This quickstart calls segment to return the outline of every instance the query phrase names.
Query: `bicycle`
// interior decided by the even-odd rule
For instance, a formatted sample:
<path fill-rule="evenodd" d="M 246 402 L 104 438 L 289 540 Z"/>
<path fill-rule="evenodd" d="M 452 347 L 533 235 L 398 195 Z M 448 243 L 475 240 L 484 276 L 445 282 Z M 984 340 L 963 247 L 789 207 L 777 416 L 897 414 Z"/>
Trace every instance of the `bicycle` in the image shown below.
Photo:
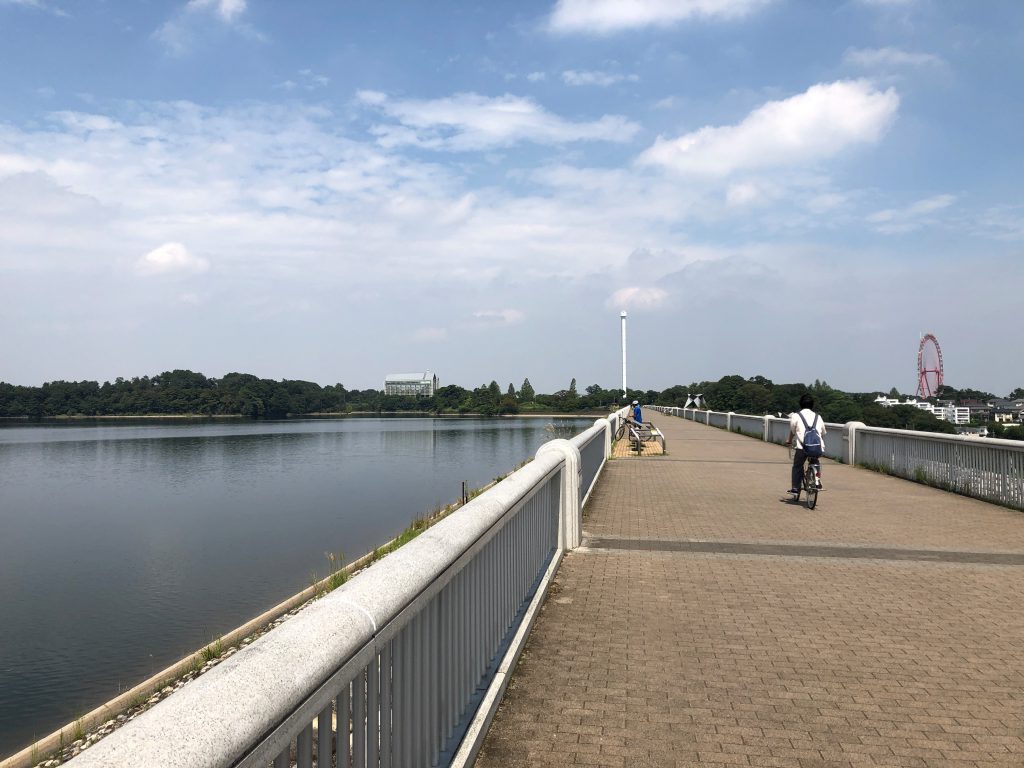
<path fill-rule="evenodd" d="M 820 471 L 820 459 L 810 457 L 806 457 L 804 470 L 801 479 L 801 484 L 794 498 L 795 503 L 799 503 L 801 493 L 805 494 L 806 505 L 809 510 L 813 510 L 816 506 L 819 491 L 818 480 L 818 475 Z M 793 442 L 787 443 L 790 461 L 792 462 L 795 449 Z"/>
<path fill-rule="evenodd" d="M 638 454 L 642 453 L 645 440 L 641 432 L 643 426 L 630 417 L 625 417 L 617 429 L 615 435 L 615 440 L 620 440 L 628 435 L 631 445 L 633 451 Z"/>

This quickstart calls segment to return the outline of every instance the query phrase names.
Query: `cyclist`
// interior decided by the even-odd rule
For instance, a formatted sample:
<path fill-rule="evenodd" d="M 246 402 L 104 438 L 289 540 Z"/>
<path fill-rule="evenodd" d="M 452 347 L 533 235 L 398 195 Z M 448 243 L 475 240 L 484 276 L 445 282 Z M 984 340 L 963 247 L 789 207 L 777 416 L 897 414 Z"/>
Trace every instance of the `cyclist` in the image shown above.
<path fill-rule="evenodd" d="M 799 494 L 805 462 L 810 462 L 815 468 L 816 485 L 819 490 L 823 487 L 821 481 L 820 451 L 805 451 L 805 440 L 808 440 L 808 432 L 814 430 L 817 434 L 817 440 L 810 439 L 812 446 L 816 441 L 823 451 L 826 431 L 824 420 L 814 410 L 814 399 L 808 392 L 801 396 L 799 403 L 801 411 L 790 415 L 790 430 L 786 445 L 791 445 L 796 439 L 789 494 Z"/>
<path fill-rule="evenodd" d="M 632 412 L 633 418 L 638 424 L 642 424 L 641 408 L 639 402 L 635 399 L 632 403 Z"/>

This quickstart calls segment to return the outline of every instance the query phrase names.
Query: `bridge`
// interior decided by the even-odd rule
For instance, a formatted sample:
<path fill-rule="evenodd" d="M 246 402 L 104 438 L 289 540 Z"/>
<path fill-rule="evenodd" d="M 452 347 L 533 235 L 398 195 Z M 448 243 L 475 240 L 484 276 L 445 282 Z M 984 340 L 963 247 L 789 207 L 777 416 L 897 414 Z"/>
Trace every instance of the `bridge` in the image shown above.
<path fill-rule="evenodd" d="M 823 462 L 824 491 L 814 512 L 788 501 L 789 453 L 780 446 L 702 424 L 654 415 L 670 447 L 668 456 L 615 461 L 608 465 L 585 511 L 582 546 L 565 556 L 476 764 L 482 768 L 549 765 L 668 766 L 677 765 L 808 766 L 1024 766 L 1024 514 L 846 464 Z M 826 440 L 841 447 L 841 431 Z"/>
<path fill-rule="evenodd" d="M 570 441 L 549 442 L 528 464 L 445 520 L 70 761 L 73 766 L 338 766 L 525 765 L 976 766 L 1024 765 L 1024 516 L 1024 445 L 869 428 L 859 424 L 829 425 L 823 491 L 814 512 L 786 500 L 789 472 L 782 419 L 670 409 L 655 419 L 668 441 L 665 455 L 608 460 L 617 413 Z"/>

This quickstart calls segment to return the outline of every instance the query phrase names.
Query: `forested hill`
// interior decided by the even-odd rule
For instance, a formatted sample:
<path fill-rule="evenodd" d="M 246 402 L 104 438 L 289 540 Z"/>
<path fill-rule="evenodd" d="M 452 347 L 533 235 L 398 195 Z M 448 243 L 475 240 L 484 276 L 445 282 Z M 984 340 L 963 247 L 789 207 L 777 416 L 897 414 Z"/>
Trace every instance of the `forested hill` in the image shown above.
<path fill-rule="evenodd" d="M 621 390 L 592 385 L 578 393 L 575 378 L 566 389 L 550 394 L 536 393 L 527 378 L 518 389 L 510 383 L 504 390 L 494 381 L 471 390 L 455 385 L 443 386 L 432 398 L 385 396 L 381 390 L 348 390 L 341 384 L 324 386 L 308 381 L 263 379 L 245 373 L 230 373 L 217 380 L 189 370 L 174 370 L 150 377 L 120 378 L 111 383 L 51 381 L 38 388 L 0 383 L 0 417 L 117 416 L 154 415 L 231 415 L 261 418 L 318 413 L 391 412 L 471 413 L 488 415 L 539 412 L 603 412 L 622 404 Z M 689 394 L 701 393 L 709 409 L 752 414 L 786 414 L 796 409 L 800 394 L 809 391 L 815 396 L 819 410 L 828 422 L 863 421 L 870 425 L 952 433 L 953 426 L 911 406 L 883 408 L 873 402 L 878 393 L 845 393 L 819 381 L 812 384 L 776 384 L 760 375 L 747 379 L 734 374 L 716 381 L 679 385 L 663 390 L 630 390 L 628 394 L 646 404 L 684 406 Z"/>

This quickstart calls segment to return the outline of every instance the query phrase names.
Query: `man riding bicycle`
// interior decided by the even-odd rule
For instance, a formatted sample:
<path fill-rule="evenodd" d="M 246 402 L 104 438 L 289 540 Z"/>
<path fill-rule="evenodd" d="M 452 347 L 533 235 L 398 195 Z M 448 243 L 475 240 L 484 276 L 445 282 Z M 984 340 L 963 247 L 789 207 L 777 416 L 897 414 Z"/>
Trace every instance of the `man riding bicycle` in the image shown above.
<path fill-rule="evenodd" d="M 826 432 L 824 420 L 814 410 L 814 399 L 808 392 L 800 397 L 800 411 L 790 415 L 790 431 L 785 445 L 792 445 L 796 440 L 791 476 L 790 494 L 799 494 L 805 462 L 809 462 L 815 468 L 816 488 L 821 490 L 821 467 L 819 458 L 824 450 L 824 439 Z"/>

